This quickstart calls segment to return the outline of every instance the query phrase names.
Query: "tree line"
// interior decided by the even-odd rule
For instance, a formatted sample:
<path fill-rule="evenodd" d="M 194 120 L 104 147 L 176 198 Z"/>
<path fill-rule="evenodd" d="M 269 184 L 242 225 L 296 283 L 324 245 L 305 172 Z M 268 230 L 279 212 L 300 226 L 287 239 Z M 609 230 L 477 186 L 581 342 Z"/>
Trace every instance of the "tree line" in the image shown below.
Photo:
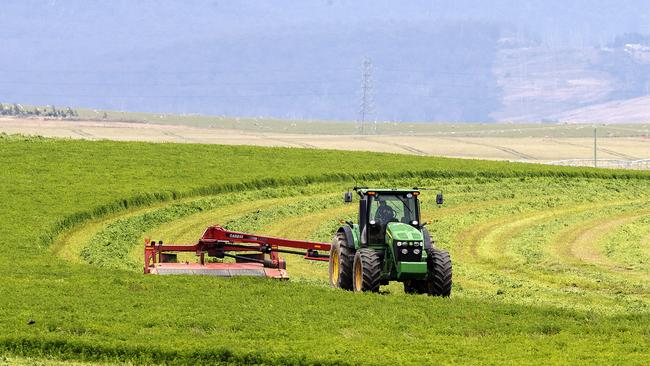
<path fill-rule="evenodd" d="M 38 116 L 43 117 L 66 118 L 78 117 L 79 115 L 77 111 L 70 108 L 71 107 L 62 108 L 58 108 L 55 106 L 36 107 L 26 108 L 19 104 L 6 104 L 0 103 L 0 115 L 5 116 L 18 116 L 23 117 Z"/>

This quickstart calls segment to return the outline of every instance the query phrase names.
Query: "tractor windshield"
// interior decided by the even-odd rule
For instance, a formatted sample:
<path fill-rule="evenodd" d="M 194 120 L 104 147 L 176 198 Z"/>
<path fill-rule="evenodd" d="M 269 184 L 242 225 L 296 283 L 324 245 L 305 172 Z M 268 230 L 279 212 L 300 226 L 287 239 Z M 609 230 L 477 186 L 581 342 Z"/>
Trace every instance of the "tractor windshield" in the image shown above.
<path fill-rule="evenodd" d="M 414 221 L 418 221 L 416 197 L 410 193 L 403 193 L 401 194 L 382 194 L 377 196 L 370 200 L 370 214 L 369 219 L 375 221 L 382 226 L 384 226 L 390 222 L 399 222 L 409 224 L 413 224 Z"/>

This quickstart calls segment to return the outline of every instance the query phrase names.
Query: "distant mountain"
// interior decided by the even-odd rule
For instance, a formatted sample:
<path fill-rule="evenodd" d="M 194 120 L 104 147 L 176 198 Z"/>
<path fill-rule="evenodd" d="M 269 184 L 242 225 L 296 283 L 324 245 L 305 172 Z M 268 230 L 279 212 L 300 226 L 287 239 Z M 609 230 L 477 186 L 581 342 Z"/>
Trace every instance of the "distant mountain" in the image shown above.
<path fill-rule="evenodd" d="M 531 121 L 564 122 L 566 117 L 573 121 L 577 113 L 582 121 L 617 122 L 641 122 L 650 120 L 650 105 L 637 102 L 650 93 L 650 48 L 642 44 L 632 44 L 626 43 L 613 47 L 591 48 L 553 49 L 542 47 L 525 47 L 500 50 L 495 65 L 494 71 L 497 76 L 497 82 L 502 91 L 501 108 L 495 110 L 490 114 L 496 121 Z M 613 110 L 618 106 L 628 106 L 620 111 Z M 607 113 L 595 113 L 603 110 L 608 109 Z M 626 103 L 627 99 L 634 102 Z M 591 117 L 589 111 L 594 113 Z"/>
<path fill-rule="evenodd" d="M 648 66 L 644 32 L 650 33 L 650 9 L 643 1 L 529 1 L 499 0 L 488 2 L 468 1 L 415 1 L 397 5 L 391 1 L 209 1 L 154 1 L 8 0 L 0 4 L 0 101 L 125 110 L 310 119 L 356 119 L 359 114 L 362 63 L 365 58 L 372 60 L 369 119 L 404 121 L 553 121 L 565 112 L 612 101 L 640 97 L 648 90 Z"/>
<path fill-rule="evenodd" d="M 596 122 L 619 123 L 646 123 L 650 122 L 650 95 L 641 97 L 623 100 L 606 102 L 606 103 L 591 105 L 573 110 L 565 111 L 554 117 L 555 120 L 568 123 L 592 123 Z"/>

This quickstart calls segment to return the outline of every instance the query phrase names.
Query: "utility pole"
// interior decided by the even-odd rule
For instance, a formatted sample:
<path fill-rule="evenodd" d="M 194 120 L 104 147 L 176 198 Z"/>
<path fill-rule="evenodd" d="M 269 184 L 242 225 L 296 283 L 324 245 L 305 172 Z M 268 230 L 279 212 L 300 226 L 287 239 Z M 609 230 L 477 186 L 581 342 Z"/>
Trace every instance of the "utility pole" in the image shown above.
<path fill-rule="evenodd" d="M 594 167 L 597 168 L 597 127 L 594 126 L 594 149 L 593 153 L 594 159 Z"/>
<path fill-rule="evenodd" d="M 373 96 L 372 73 L 372 64 L 370 59 L 366 57 L 363 62 L 361 86 L 361 97 L 359 113 L 359 131 L 362 135 L 366 134 L 366 120 L 373 111 Z"/>

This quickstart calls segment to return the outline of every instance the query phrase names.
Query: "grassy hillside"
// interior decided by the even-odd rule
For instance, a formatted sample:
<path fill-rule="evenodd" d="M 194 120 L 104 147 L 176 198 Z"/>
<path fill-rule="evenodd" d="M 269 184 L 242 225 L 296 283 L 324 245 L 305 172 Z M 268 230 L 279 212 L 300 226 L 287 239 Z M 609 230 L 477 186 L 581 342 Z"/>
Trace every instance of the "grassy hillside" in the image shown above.
<path fill-rule="evenodd" d="M 57 140 L 0 136 L 0 199 L 0 244 L 5 250 L 0 259 L 0 330 L 0 347 L 10 360 L 37 358 L 80 361 L 189 364 L 252 363 L 305 364 L 540 363 L 643 363 L 648 354 L 650 254 L 644 249 L 650 182 L 649 173 L 566 168 L 519 164 L 318 150 Z M 440 246 L 452 251 L 456 283 L 450 300 L 404 295 L 398 285 L 387 286 L 385 294 L 353 294 L 326 287 L 324 266 L 291 259 L 288 268 L 294 280 L 283 282 L 247 278 L 169 277 L 143 276 L 138 268 L 141 238 L 152 235 L 167 241 L 191 241 L 205 224 L 220 222 L 233 228 L 271 234 L 326 240 L 339 219 L 353 215 L 353 208 L 338 202 L 339 193 L 356 183 L 442 187 L 449 198 L 443 209 L 426 200 L 422 206 Z"/>

